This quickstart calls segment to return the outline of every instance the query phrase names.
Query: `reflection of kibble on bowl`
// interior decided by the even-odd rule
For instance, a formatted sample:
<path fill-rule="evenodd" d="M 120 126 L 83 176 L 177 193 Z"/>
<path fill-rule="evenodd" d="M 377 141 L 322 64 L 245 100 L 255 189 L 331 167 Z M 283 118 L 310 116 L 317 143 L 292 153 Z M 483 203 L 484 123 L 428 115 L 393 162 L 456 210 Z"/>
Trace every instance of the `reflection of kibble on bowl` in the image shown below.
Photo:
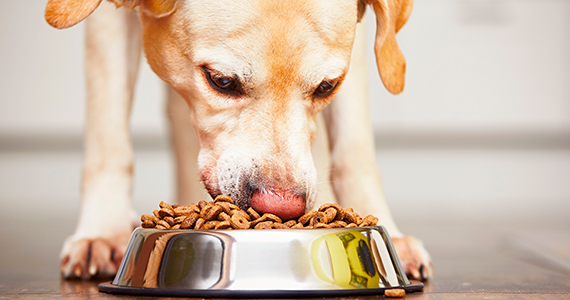
<path fill-rule="evenodd" d="M 171 229 L 290 229 L 335 228 L 375 226 L 379 219 L 371 215 L 362 218 L 351 208 L 343 208 L 337 204 L 324 204 L 316 211 L 309 211 L 297 219 L 284 221 L 274 214 L 266 213 L 261 215 L 252 208 L 248 208 L 246 211 L 239 208 L 230 197 L 221 195 L 210 202 L 203 201 L 185 206 L 173 205 L 163 202 L 159 203 L 160 209 L 153 211 L 153 215 L 141 215 L 142 228 Z"/>

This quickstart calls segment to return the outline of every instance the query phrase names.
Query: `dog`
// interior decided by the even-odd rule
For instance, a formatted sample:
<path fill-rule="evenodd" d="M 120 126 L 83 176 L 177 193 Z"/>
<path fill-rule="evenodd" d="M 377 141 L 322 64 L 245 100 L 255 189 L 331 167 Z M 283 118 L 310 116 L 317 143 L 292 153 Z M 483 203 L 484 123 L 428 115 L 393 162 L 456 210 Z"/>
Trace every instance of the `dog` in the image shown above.
<path fill-rule="evenodd" d="M 404 269 L 414 279 L 428 279 L 433 273 L 431 259 L 420 240 L 401 233 L 395 225 L 384 199 L 379 173 L 376 167 L 372 127 L 368 115 L 365 46 L 360 21 L 368 5 L 375 12 L 377 27 L 374 47 L 379 74 L 385 87 L 393 94 L 399 94 L 404 86 L 405 60 L 394 36 L 410 16 L 413 0 L 218 0 L 48 0 L 45 15 L 48 24 L 60 29 L 73 26 L 88 17 L 86 27 L 87 108 L 81 208 L 76 232 L 63 243 L 60 268 L 63 277 L 87 279 L 111 276 L 116 273 L 131 232 L 140 223 L 130 201 L 133 178 L 133 152 L 129 135 L 128 118 L 142 49 L 151 68 L 169 86 L 168 109 L 178 173 L 178 203 L 198 202 L 205 189 L 210 196 L 230 195 L 241 208 L 253 207 L 256 211 L 273 213 L 284 219 L 294 218 L 325 202 L 335 202 L 359 212 L 377 216 L 390 234 Z"/>

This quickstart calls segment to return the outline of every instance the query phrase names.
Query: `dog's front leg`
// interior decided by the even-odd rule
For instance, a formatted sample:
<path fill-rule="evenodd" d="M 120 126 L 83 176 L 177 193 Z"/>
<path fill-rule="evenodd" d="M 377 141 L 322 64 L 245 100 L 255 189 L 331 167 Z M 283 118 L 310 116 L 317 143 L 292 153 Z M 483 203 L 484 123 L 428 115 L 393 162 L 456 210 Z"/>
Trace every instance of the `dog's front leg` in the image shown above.
<path fill-rule="evenodd" d="M 191 120 L 191 111 L 183 98 L 178 93 L 168 86 L 167 113 L 170 126 L 170 135 L 171 143 L 175 158 L 176 180 L 176 198 L 177 204 L 186 205 L 210 198 L 200 180 L 199 170 L 197 160 L 199 149 L 199 145 L 198 138 Z"/>
<path fill-rule="evenodd" d="M 140 25 L 136 15 L 123 9 L 117 9 L 109 2 L 105 1 L 97 12 L 88 18 L 86 28 L 86 65 L 88 90 L 84 163 L 81 191 L 82 201 L 78 224 L 75 233 L 65 241 L 61 255 L 61 273 L 64 278 L 80 278 L 85 279 L 111 276 L 116 273 L 132 230 L 137 224 L 136 214 L 131 203 L 131 195 L 133 171 L 133 152 L 130 139 L 128 122 L 133 92 L 141 51 Z"/>
<path fill-rule="evenodd" d="M 385 226 L 392 238 L 403 266 L 407 273 L 418 279 L 428 278 L 432 273 L 431 258 L 419 240 L 409 236 L 404 236 L 397 227 L 392 217 L 384 197 L 380 176 L 376 163 L 373 131 L 369 113 L 366 56 L 363 24 L 358 24 L 350 70 L 337 97 L 324 112 L 329 133 L 332 153 L 332 166 L 331 177 L 335 193 L 340 204 L 345 207 L 351 207 L 362 214 L 373 214 L 379 218 L 379 224 Z"/>

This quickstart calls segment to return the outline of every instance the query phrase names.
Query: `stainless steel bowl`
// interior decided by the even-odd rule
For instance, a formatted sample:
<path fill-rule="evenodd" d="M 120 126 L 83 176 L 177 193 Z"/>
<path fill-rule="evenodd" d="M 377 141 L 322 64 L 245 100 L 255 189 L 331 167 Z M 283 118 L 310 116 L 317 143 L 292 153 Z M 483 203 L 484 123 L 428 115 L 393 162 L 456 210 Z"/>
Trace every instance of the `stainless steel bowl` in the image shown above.
<path fill-rule="evenodd" d="M 409 281 L 402 269 L 388 234 L 382 226 L 371 227 L 320 229 L 238 230 L 166 230 L 137 228 L 133 233 L 128 248 L 115 279 L 111 282 L 99 285 L 99 291 L 111 293 L 166 296 L 212 297 L 264 297 L 329 296 L 381 294 L 388 288 L 402 288 L 409 292 L 420 291 L 424 288 L 421 282 Z"/>

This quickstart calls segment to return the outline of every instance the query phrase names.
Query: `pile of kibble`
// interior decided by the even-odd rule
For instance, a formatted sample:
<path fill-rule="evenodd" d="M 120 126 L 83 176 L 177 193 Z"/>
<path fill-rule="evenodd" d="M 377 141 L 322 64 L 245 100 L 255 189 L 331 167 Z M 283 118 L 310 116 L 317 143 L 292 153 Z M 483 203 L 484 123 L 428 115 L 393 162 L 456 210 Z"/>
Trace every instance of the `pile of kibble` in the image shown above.
<path fill-rule="evenodd" d="M 252 208 L 245 210 L 239 208 L 229 196 L 219 196 L 209 202 L 204 201 L 186 206 L 173 205 L 163 202 L 159 204 L 160 210 L 153 210 L 153 215 L 141 215 L 142 228 L 171 229 L 277 229 L 298 229 L 360 227 L 375 226 L 379 219 L 371 215 L 362 218 L 350 208 L 343 208 L 337 204 L 324 204 L 316 211 L 309 211 L 297 219 L 283 221 L 277 215 L 266 213 L 261 215 Z"/>

